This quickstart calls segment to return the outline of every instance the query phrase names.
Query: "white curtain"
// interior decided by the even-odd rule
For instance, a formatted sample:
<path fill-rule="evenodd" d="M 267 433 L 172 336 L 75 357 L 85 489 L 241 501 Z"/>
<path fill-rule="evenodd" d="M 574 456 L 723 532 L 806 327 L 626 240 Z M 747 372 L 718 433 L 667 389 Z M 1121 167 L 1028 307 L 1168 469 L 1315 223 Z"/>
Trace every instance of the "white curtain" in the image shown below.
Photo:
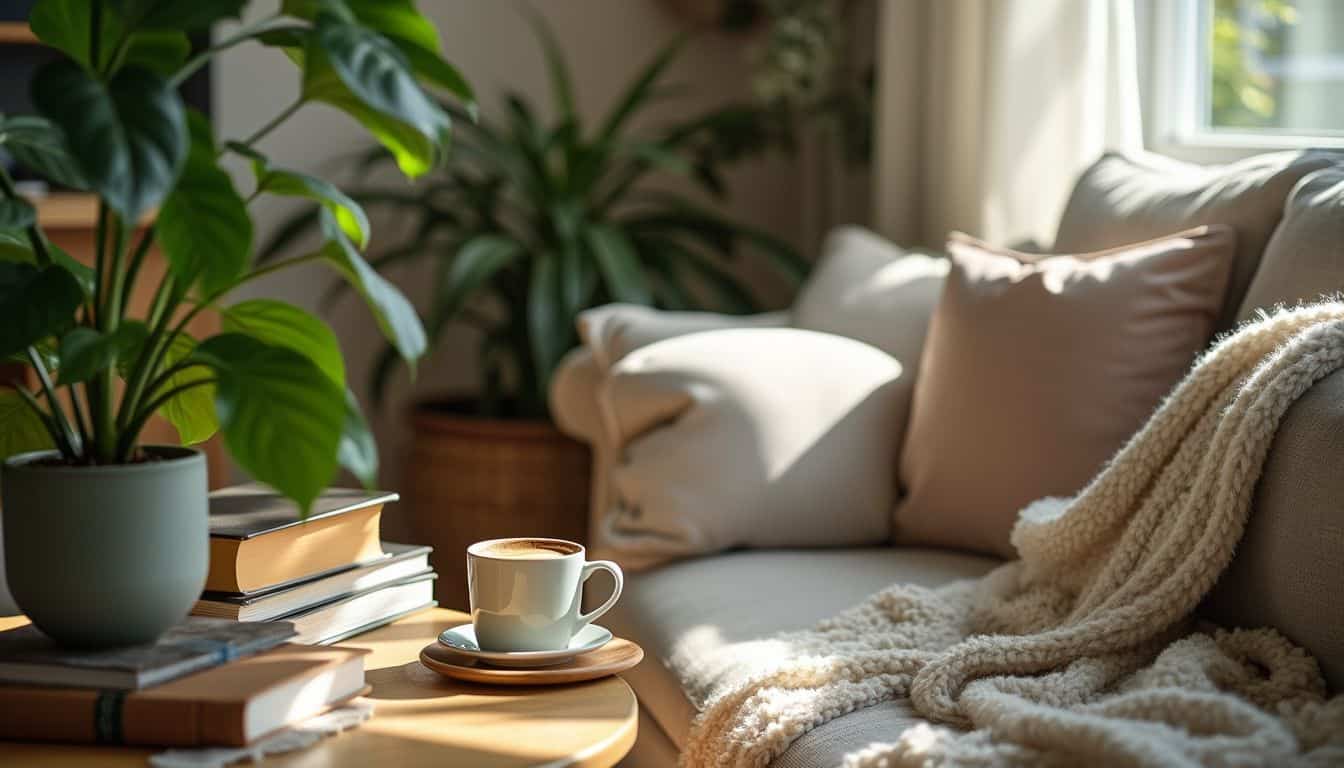
<path fill-rule="evenodd" d="M 1048 247 L 1075 175 L 1106 148 L 1137 149 L 1142 144 L 1133 0 L 883 0 L 879 31 L 877 151 L 874 173 L 874 220 L 884 233 L 900 242 L 940 246 L 948 230 L 960 229 L 1002 245 L 1028 239 Z"/>

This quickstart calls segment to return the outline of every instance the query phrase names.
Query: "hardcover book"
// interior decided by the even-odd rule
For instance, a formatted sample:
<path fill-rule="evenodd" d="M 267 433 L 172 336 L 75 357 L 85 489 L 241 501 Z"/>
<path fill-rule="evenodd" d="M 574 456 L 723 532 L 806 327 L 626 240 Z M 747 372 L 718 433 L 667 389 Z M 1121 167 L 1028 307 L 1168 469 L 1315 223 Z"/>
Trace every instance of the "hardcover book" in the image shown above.
<path fill-rule="evenodd" d="M 0 632 L 0 683 L 116 689 L 138 689 L 152 686 L 272 648 L 294 637 L 296 633 L 294 626 L 286 622 L 252 624 L 216 618 L 189 617 L 185 622 L 167 631 L 156 643 L 96 651 L 60 648 L 31 624 Z"/>
<path fill-rule="evenodd" d="M 398 499 L 398 494 L 335 488 L 327 490 L 313 503 L 310 515 L 302 520 L 298 506 L 263 486 L 249 485 L 223 489 L 210 494 L 210 567 L 206 585 L 206 591 L 247 594 L 362 564 L 383 556 L 378 535 L 383 504 Z"/>
<path fill-rule="evenodd" d="M 433 591 L 435 572 L 427 571 L 371 589 L 345 595 L 323 604 L 302 609 L 280 618 L 293 624 L 297 633 L 293 642 L 309 644 L 327 644 L 388 623 L 417 610 L 435 605 Z"/>
<path fill-rule="evenodd" d="M 0 686 L 0 739 L 168 746 L 242 746 L 288 725 L 300 722 L 367 691 L 362 660 L 368 650 L 337 647 L 321 648 L 285 645 L 243 660 L 175 680 L 155 688 L 127 693 L 103 690 Z"/>
<path fill-rule="evenodd" d="M 265 621 L 352 594 L 375 588 L 428 570 L 430 548 L 383 542 L 382 547 L 386 556 L 333 573 L 325 573 L 318 576 L 244 595 L 218 592 L 206 592 L 193 608 L 192 614 L 228 618 L 244 621 Z"/>

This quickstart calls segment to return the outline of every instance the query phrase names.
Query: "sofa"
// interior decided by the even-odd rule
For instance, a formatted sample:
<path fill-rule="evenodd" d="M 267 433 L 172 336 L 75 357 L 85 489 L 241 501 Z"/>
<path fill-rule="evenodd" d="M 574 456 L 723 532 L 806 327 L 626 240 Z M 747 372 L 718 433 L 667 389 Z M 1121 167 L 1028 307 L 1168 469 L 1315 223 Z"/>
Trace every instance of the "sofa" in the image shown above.
<path fill-rule="evenodd" d="M 897 471 L 929 321 L 943 291 L 948 264 L 938 256 L 904 250 L 855 227 L 831 235 L 822 258 L 791 310 L 745 318 L 614 305 L 587 312 L 579 321 L 584 344 L 565 359 L 552 384 L 552 410 L 561 429 L 594 448 L 590 546 L 595 555 L 615 559 L 628 569 L 623 598 L 603 621 L 613 632 L 639 642 L 647 661 L 624 675 L 641 701 L 640 733 L 629 766 L 674 766 L 696 712 L 678 667 L 689 653 L 809 626 L 898 581 L 931 586 L 982 575 L 1001 563 L 1003 554 L 905 544 L 896 518 L 850 520 L 849 510 L 899 504 L 904 493 Z M 1151 157 L 1104 156 L 1081 175 L 1062 216 L 1053 250 L 1067 253 L 1104 249 L 1201 225 L 1223 225 L 1236 232 L 1236 255 L 1214 332 L 1225 332 L 1264 309 L 1310 301 L 1344 290 L 1344 167 L 1339 156 L 1310 151 L 1263 155 L 1225 166 L 1198 167 Z M 1344 371 L 1321 380 L 1291 407 L 1276 435 L 1255 494 L 1251 518 L 1232 562 L 1199 610 L 1199 618 L 1224 626 L 1273 626 L 1317 658 L 1332 693 L 1344 689 Z M 907 705 L 896 699 L 840 716 L 802 735 L 772 765 L 788 768 L 838 764 L 843 756 L 920 721 Z M 782 377 L 804 380 L 812 396 L 795 409 L 826 412 L 828 430 L 800 451 L 748 402 L 769 401 Z M 861 372 L 881 378 L 882 396 L 836 401 L 828 395 L 839 390 L 825 361 L 836 349 L 862 360 Z M 645 521 L 636 536 L 619 522 L 640 514 L 628 501 L 642 492 L 667 508 L 699 510 L 685 519 Z M 633 459 L 663 470 L 654 490 L 646 470 L 637 488 L 623 468 Z M 878 481 L 833 482 L 846 471 Z M 672 440 L 703 440 L 692 454 Z M 631 380 L 643 388 L 641 398 L 627 397 Z M 675 376 L 666 372 L 666 360 L 679 360 Z"/>

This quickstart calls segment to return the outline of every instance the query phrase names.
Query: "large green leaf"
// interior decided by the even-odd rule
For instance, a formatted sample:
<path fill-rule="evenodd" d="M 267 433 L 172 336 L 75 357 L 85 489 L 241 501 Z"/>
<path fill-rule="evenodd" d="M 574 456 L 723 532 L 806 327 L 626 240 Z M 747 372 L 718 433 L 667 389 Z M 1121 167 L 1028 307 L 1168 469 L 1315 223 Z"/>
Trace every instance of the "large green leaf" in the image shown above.
<path fill-rule="evenodd" d="M 324 209 L 320 217 L 323 232 L 328 241 L 322 248 L 322 256 L 333 264 L 365 299 L 385 337 L 396 347 L 400 355 L 414 368 L 414 361 L 423 355 L 427 347 L 427 340 L 424 328 L 414 308 L 401 292 L 372 268 L 340 229 L 331 215 Z"/>
<path fill-rule="evenodd" d="M 69 61 L 56 61 L 42 68 L 33 79 L 31 98 L 39 111 L 65 132 L 68 149 L 83 177 L 126 220 L 134 220 L 145 210 L 159 203 L 173 186 L 187 154 L 188 140 L 183 107 L 179 95 L 157 74 L 138 68 L 124 68 L 107 85 L 98 81 L 88 71 Z"/>
<path fill-rule="evenodd" d="M 0 388 L 0 461 L 17 454 L 26 452 L 54 448 L 49 431 L 39 416 L 24 400 L 17 391 L 11 388 Z"/>
<path fill-rule="evenodd" d="M 271 167 L 265 158 L 255 153 L 250 153 L 256 178 L 258 191 L 283 196 L 299 197 L 314 200 L 332 212 L 344 232 L 362 248 L 366 247 L 370 234 L 368 216 L 360 205 L 330 182 L 301 172 Z"/>
<path fill-rule="evenodd" d="M 266 299 L 256 299 L 238 303 L 223 310 L 222 315 L 223 330 L 247 335 L 269 344 L 293 349 L 308 358 L 329 378 L 344 388 L 345 383 L 345 367 L 339 343 L 334 333 L 322 320 L 295 306 L 281 301 Z"/>
<path fill-rule="evenodd" d="M 423 80 L 446 90 L 473 109 L 475 104 L 474 92 L 458 70 L 442 58 L 439 32 L 432 22 L 419 11 L 411 0 L 347 0 L 347 5 L 361 24 L 374 30 L 388 38 L 402 53 L 416 75 Z"/>
<path fill-rule="evenodd" d="M 544 253 L 536 258 L 529 287 L 528 300 L 528 334 L 534 366 L 536 370 L 538 391 L 535 395 L 544 398 L 555 366 L 572 345 L 574 318 L 565 312 L 560 301 L 559 259 L 554 253 Z"/>
<path fill-rule="evenodd" d="M 167 76 L 181 65 L 190 51 L 190 44 L 184 32 L 177 28 L 132 31 L 123 45 L 117 46 L 126 34 L 127 25 L 115 6 L 104 4 L 100 24 L 99 61 L 91 60 L 92 1 L 88 0 L 38 0 L 30 14 L 29 23 L 34 34 L 43 42 L 64 52 L 78 63 L 95 70 L 106 70 L 113 64 L 112 59 L 120 51 L 120 64 L 137 66 Z M 196 6 L 197 2 L 172 2 L 185 8 Z"/>
<path fill-rule="evenodd" d="M 30 264 L 5 261 L 0 263 L 0 319 L 0 358 L 19 351 L 43 338 L 62 332 L 73 323 L 74 312 L 83 301 L 84 295 L 75 277 L 62 267 L 53 264 L 42 269 Z"/>
<path fill-rule="evenodd" d="M 244 202 L 235 189 L 229 175 L 218 166 L 217 154 L 208 121 L 198 113 L 192 112 L 189 117 L 191 148 L 180 178 L 162 207 L 157 218 L 156 235 L 174 273 L 184 285 L 190 285 L 199 279 L 203 291 L 208 297 L 231 287 L 246 269 L 252 246 L 252 223 Z"/>
<path fill-rule="evenodd" d="M 379 461 L 376 443 L 368 426 L 357 399 L 352 391 L 345 389 L 346 414 L 338 450 L 338 460 L 341 465 L 355 475 L 366 488 L 374 486 L 377 482 Z"/>
<path fill-rule="evenodd" d="M 31 241 L 27 232 L 15 229 L 0 229 L 0 261 L 6 261 L 29 264 L 38 266 L 37 259 L 32 250 Z M 92 296 L 94 287 L 94 269 L 76 260 L 54 243 L 46 242 L 46 249 L 54 264 L 64 269 L 74 277 L 87 298 Z"/>
<path fill-rule="evenodd" d="M 34 224 L 36 220 L 36 212 L 33 206 L 24 199 L 8 198 L 0 198 L 0 228 L 7 229 L 19 229 L 26 228 Z"/>
<path fill-rule="evenodd" d="M 87 189 L 87 182 L 79 171 L 66 149 L 63 132 L 49 121 L 37 116 L 24 115 L 0 117 L 0 143 L 23 165 L 52 181 L 65 186 L 80 189 Z"/>
<path fill-rule="evenodd" d="M 614 141 L 627 121 L 649 100 L 653 87 L 667 67 L 677 56 L 685 41 L 685 36 L 679 36 L 655 55 L 622 95 L 605 119 L 599 133 L 598 143 L 603 144 Z"/>
<path fill-rule="evenodd" d="M 446 141 L 451 121 L 440 106 L 426 95 L 414 78 L 409 62 L 390 40 L 362 25 L 344 23 L 331 14 L 321 13 L 317 18 L 313 43 L 306 52 L 310 61 L 325 61 L 352 94 L 369 107 L 382 114 L 414 127 L 421 134 L 438 144 Z"/>
<path fill-rule="evenodd" d="M 114 331 L 107 333 L 83 326 L 74 328 L 62 337 L 59 348 L 58 383 L 63 385 L 90 380 L 101 371 L 114 367 L 119 359 L 129 359 L 132 354 L 141 349 L 148 335 L 148 328 L 141 322 L 124 322 Z"/>
<path fill-rule="evenodd" d="M 438 328 L 443 324 L 452 321 L 461 309 L 498 271 L 514 261 L 522 251 L 522 246 L 511 238 L 495 234 L 482 234 L 467 241 L 459 249 L 442 275 L 436 296 L 434 328 Z"/>
<path fill-rule="evenodd" d="M 552 98 L 560 122 L 578 125 L 578 115 L 576 107 L 572 82 L 561 47 L 555 37 L 552 30 L 540 13 L 530 5 L 525 4 L 521 6 L 541 45 L 551 83 Z"/>
<path fill-rule="evenodd" d="M 241 333 L 224 333 L 201 342 L 192 356 L 210 366 L 217 373 L 216 405 L 226 444 L 233 458 L 255 478 L 269 484 L 297 503 L 305 515 L 316 497 L 333 480 L 338 464 L 338 451 L 347 415 L 345 390 L 323 374 L 309 358 L 285 347 L 270 345 Z"/>
<path fill-rule="evenodd" d="M 219 429 L 219 420 L 216 412 L 214 384 L 202 384 L 172 395 L 157 411 L 174 427 L 182 444 L 189 445 L 201 443 L 213 436 Z M 212 370 L 203 364 L 187 366 L 169 376 L 157 391 L 151 394 L 152 398 L 200 380 L 213 378 Z M 166 371 L 181 362 L 188 359 L 197 346 L 196 341 L 184 332 L 174 337 L 163 356 L 161 371 Z"/>
<path fill-rule="evenodd" d="M 107 0 L 108 5 L 117 9 L 123 22 L 134 29 L 152 29 L 191 30 L 205 29 L 217 21 L 239 17 L 248 0 Z"/>
<path fill-rule="evenodd" d="M 392 153 L 401 172 L 409 178 L 419 177 L 434 167 L 440 159 L 440 137 L 423 135 L 416 127 L 381 112 L 367 105 L 347 87 L 315 44 L 309 44 L 304 50 L 286 49 L 285 53 L 303 69 L 303 98 L 324 102 L 344 112 L 356 120 Z"/>
<path fill-rule="evenodd" d="M 652 303 L 652 294 L 635 250 L 629 239 L 619 230 L 608 225 L 594 225 L 586 231 L 587 244 L 593 253 L 608 289 L 618 301 L 647 305 Z"/>

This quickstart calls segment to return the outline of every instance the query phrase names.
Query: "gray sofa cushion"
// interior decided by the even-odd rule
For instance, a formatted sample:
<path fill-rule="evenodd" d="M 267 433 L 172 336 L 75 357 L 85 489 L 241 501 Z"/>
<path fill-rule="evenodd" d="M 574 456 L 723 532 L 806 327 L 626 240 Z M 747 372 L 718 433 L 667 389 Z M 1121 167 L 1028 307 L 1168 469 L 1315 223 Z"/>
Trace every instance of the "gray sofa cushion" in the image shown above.
<path fill-rule="evenodd" d="M 1292 305 L 1344 290 L 1344 165 L 1318 170 L 1303 178 L 1293 190 L 1287 202 L 1282 220 L 1268 243 L 1259 268 L 1240 307 L 1237 319 L 1244 320 L 1253 316 L 1260 310 L 1280 304 Z"/>
<path fill-rule="evenodd" d="M 686 698 L 672 658 L 677 649 L 691 643 L 705 647 L 759 638 L 779 631 L 804 628 L 833 615 L 886 586 L 898 582 L 932 585 L 981 576 L 1000 562 L 991 558 L 930 549 L 884 547 L 865 549 L 757 550 L 677 562 L 648 572 L 627 576 L 623 598 L 600 622 L 617 634 L 637 641 L 647 653 L 644 663 L 622 675 L 636 691 L 642 705 L 676 746 L 682 746 L 696 710 Z M 880 738 L 894 738 L 890 717 L 865 715 L 858 722 L 873 722 L 875 730 L 855 733 L 849 720 L 855 713 L 813 731 L 793 746 L 794 760 L 808 754 L 808 743 L 828 754 L 850 752 Z M 808 761 L 787 764 L 816 764 Z"/>
<path fill-rule="evenodd" d="M 1100 250 L 1159 237 L 1200 225 L 1225 224 L 1237 230 L 1237 254 L 1217 330 L 1230 328 L 1293 186 L 1305 175 L 1333 163 L 1330 154 L 1317 152 L 1284 152 L 1256 156 L 1225 166 L 1202 167 L 1151 155 L 1127 156 L 1111 152 L 1103 156 L 1080 176 L 1062 215 L 1053 251 L 1065 254 Z"/>
<path fill-rule="evenodd" d="M 1279 426 L 1254 497 L 1250 521 L 1233 560 L 1202 608 L 1204 616 L 1228 627 L 1273 627 L 1316 656 L 1333 691 L 1344 691 L 1344 466 L 1344 370 L 1321 380 L 1290 407 Z"/>

